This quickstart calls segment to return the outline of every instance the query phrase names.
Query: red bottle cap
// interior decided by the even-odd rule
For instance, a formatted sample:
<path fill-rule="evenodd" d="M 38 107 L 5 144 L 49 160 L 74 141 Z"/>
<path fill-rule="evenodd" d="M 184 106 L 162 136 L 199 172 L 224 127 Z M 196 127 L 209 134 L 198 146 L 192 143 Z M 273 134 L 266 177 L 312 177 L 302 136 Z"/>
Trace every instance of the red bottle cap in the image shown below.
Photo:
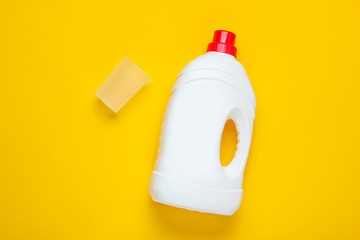
<path fill-rule="evenodd" d="M 236 57 L 237 49 L 234 45 L 236 36 L 234 33 L 228 31 L 222 30 L 216 30 L 214 33 L 213 42 L 209 43 L 207 50 L 207 52 L 220 52 L 229 54 L 235 57 Z"/>

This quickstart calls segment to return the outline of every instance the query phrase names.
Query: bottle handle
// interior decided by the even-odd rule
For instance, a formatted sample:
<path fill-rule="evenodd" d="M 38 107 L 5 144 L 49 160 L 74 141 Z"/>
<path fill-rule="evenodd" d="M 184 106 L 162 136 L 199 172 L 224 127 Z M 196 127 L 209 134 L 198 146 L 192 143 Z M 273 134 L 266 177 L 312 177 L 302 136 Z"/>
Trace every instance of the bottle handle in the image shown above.
<path fill-rule="evenodd" d="M 243 174 L 248 156 L 251 142 L 253 126 L 253 120 L 248 118 L 250 117 L 246 115 L 244 111 L 239 109 L 235 109 L 230 113 L 228 118 L 234 121 L 238 135 L 237 138 L 238 142 L 237 145 L 237 149 L 234 157 L 230 164 L 225 167 L 223 167 L 225 174 L 231 178 L 237 178 L 238 176 Z"/>

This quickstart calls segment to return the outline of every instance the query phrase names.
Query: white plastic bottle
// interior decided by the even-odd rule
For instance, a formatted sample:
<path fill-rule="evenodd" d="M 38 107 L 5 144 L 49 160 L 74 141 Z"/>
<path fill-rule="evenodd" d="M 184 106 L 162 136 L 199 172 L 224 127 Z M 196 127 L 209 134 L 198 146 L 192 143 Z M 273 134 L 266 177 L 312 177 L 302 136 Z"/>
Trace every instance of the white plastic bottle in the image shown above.
<path fill-rule="evenodd" d="M 173 206 L 203 212 L 225 215 L 232 215 L 239 207 L 241 202 L 243 175 L 251 141 L 256 102 L 253 90 L 244 68 L 236 59 L 235 34 L 227 31 L 219 30 L 215 32 L 213 42 L 209 44 L 208 52 L 189 63 L 178 76 L 169 101 L 163 123 L 158 156 L 151 178 L 150 193 L 154 201 Z M 223 130 L 227 119 L 233 119 L 238 132 L 238 144 L 234 159 L 228 166 L 222 167 L 220 160 L 220 146 Z"/>

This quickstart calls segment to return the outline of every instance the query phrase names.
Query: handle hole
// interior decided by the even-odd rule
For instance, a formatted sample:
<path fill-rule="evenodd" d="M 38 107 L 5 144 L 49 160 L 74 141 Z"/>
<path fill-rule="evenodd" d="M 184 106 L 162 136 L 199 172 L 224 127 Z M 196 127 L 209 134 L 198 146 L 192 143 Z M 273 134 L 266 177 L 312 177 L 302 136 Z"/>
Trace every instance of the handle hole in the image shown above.
<path fill-rule="evenodd" d="M 229 164 L 230 164 L 234 157 L 237 149 L 238 139 L 238 133 L 235 124 L 230 118 L 226 123 L 223 131 L 222 136 L 220 147 L 220 161 L 222 166 L 225 167 Z"/>

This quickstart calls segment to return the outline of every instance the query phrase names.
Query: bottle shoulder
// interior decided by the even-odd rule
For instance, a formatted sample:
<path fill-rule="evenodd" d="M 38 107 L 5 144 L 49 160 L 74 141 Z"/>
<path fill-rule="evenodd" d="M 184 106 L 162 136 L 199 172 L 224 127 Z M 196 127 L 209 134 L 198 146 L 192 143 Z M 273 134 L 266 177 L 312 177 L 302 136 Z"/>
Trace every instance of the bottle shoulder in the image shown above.
<path fill-rule="evenodd" d="M 219 80 L 226 79 L 228 83 L 230 81 L 236 86 L 240 88 L 249 96 L 252 101 L 256 104 L 255 95 L 245 69 L 242 64 L 238 61 L 232 56 L 227 54 L 215 52 L 207 52 L 207 53 L 196 58 L 185 66 L 185 67 L 180 73 L 177 77 L 177 85 L 181 85 L 183 83 L 195 80 L 200 78 L 205 79 L 211 79 L 215 77 Z"/>
<path fill-rule="evenodd" d="M 224 68 L 228 70 L 228 71 L 232 71 L 241 73 L 245 72 L 245 70 L 241 63 L 236 60 L 233 56 L 227 54 L 215 52 L 209 52 L 207 53 L 202 55 L 196 58 L 186 65 L 185 67 L 180 74 L 184 72 L 189 71 L 200 68 L 209 68 L 220 69 Z"/>

